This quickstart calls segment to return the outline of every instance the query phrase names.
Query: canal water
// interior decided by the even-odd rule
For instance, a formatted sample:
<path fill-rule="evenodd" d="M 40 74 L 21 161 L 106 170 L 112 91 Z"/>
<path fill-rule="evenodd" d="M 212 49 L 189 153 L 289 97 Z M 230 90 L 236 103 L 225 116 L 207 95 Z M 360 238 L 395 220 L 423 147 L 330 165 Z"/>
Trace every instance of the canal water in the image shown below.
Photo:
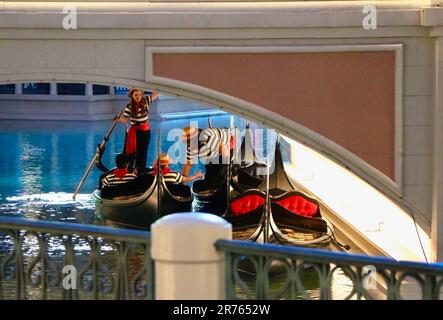
<path fill-rule="evenodd" d="M 83 122 L 43 121 L 19 121 L 5 120 L 0 122 L 0 198 L 0 215 L 88 224 L 103 224 L 103 222 L 95 218 L 91 193 L 96 188 L 101 171 L 93 169 L 76 200 L 72 201 L 72 195 L 88 164 L 94 155 L 96 147 L 113 121 Z M 174 128 L 182 128 L 193 124 L 202 127 L 208 127 L 208 117 L 200 118 L 185 118 L 163 121 L 150 121 L 152 131 L 148 155 L 148 164 L 152 164 L 156 157 L 160 145 L 162 152 L 166 151 L 176 141 L 167 141 L 167 133 Z M 123 150 L 125 128 L 123 124 L 118 124 L 106 146 L 103 162 L 109 168 L 114 167 L 115 156 Z M 336 273 L 333 280 L 333 295 L 337 298 L 347 295 L 352 288 L 352 283 L 344 274 Z M 212 126 L 217 127 L 230 127 L 231 116 L 226 114 L 212 117 Z M 309 293 L 314 298 L 318 297 L 319 292 L 316 280 L 306 276 L 304 280 Z M 234 125 L 243 129 L 246 123 L 242 118 L 234 117 Z M 274 287 L 284 280 L 277 277 L 273 281 Z M 173 170 L 181 171 L 181 165 L 171 165 Z M 284 159 L 288 157 L 290 151 L 283 148 Z M 274 137 L 272 132 L 265 132 L 265 137 Z M 194 171 L 203 170 L 203 167 L 195 166 Z M 160 132 L 161 140 L 156 139 L 156 132 Z M 5 244 L 0 241 L 0 251 Z M 13 296 L 13 291 L 5 296 Z"/>

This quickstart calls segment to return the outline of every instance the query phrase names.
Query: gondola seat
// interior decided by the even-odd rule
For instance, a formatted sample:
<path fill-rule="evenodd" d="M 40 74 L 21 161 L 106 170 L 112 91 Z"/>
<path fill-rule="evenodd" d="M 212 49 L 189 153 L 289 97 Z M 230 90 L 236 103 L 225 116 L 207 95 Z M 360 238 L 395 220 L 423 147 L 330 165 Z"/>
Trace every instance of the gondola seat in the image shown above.
<path fill-rule="evenodd" d="M 128 198 L 134 197 L 143 193 L 151 186 L 154 181 L 154 176 L 149 174 L 145 174 L 138 177 L 133 181 L 119 185 L 111 187 L 103 187 L 101 190 L 101 198 L 106 199 Z"/>
<path fill-rule="evenodd" d="M 262 222 L 266 197 L 265 193 L 257 189 L 251 189 L 231 199 L 229 214 L 224 218 L 233 225 L 233 231 L 241 231 L 249 230 L 250 235 L 254 234 L 260 226 Z"/>
<path fill-rule="evenodd" d="M 276 204 L 295 214 L 297 214 L 306 217 L 311 218 L 315 216 L 319 216 L 319 206 L 317 202 L 313 199 L 308 198 L 307 196 L 299 192 L 295 191 L 291 191 L 284 194 L 274 198 L 271 200 L 273 204 Z"/>
<path fill-rule="evenodd" d="M 261 192 L 253 193 L 249 192 L 248 194 L 244 194 L 230 202 L 230 211 L 231 215 L 236 216 L 245 214 L 253 211 L 261 207 L 265 204 L 265 200 L 264 196 Z"/>
<path fill-rule="evenodd" d="M 191 190 L 189 186 L 180 184 L 170 183 L 166 183 L 166 185 L 171 194 L 175 197 L 179 199 L 187 199 L 191 197 L 192 197 Z"/>
<path fill-rule="evenodd" d="M 315 199 L 309 197 L 303 193 L 296 191 L 290 191 L 271 198 L 271 207 L 273 218 L 277 226 L 294 229 L 302 229 L 307 231 L 323 233 L 327 232 L 327 223 L 321 216 L 319 204 Z"/>
<path fill-rule="evenodd" d="M 195 194 L 204 196 L 207 195 L 207 196 L 212 195 L 219 191 L 221 187 L 224 187 L 223 184 L 226 184 L 225 179 L 215 179 L 207 178 L 207 179 L 195 181 L 192 187 L 192 190 Z"/>

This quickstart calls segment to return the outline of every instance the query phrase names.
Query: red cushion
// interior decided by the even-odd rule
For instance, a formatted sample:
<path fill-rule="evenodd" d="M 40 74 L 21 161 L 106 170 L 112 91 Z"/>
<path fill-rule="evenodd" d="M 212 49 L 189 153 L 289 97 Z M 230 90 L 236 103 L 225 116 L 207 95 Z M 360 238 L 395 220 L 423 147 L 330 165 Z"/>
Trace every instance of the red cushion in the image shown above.
<path fill-rule="evenodd" d="M 278 201 L 273 202 L 277 204 L 296 214 L 307 217 L 311 217 L 314 216 L 318 209 L 318 205 L 298 195 L 293 195 Z"/>
<path fill-rule="evenodd" d="M 264 205 L 265 201 L 266 200 L 262 197 L 258 195 L 253 194 L 251 195 L 247 195 L 239 199 L 234 200 L 230 204 L 230 208 L 231 214 L 235 216 L 244 214 L 252 211 Z"/>

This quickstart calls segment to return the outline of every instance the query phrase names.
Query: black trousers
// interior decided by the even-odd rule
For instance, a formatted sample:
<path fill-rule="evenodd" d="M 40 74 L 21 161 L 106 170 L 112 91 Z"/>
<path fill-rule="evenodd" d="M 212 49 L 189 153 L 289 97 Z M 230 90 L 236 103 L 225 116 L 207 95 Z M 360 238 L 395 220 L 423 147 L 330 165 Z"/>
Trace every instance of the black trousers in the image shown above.
<path fill-rule="evenodd" d="M 145 171 L 147 162 L 147 156 L 150 139 L 150 130 L 146 131 L 138 130 L 136 132 L 136 144 L 137 148 L 136 159 L 135 165 L 139 173 L 141 173 Z"/>

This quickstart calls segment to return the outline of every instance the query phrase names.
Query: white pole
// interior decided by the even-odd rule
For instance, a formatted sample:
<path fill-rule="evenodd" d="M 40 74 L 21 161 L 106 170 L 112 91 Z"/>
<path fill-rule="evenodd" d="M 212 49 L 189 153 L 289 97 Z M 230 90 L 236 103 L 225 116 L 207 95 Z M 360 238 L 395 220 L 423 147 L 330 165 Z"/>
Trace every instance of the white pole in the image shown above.
<path fill-rule="evenodd" d="M 89 82 L 87 82 L 85 88 L 85 95 L 88 96 L 93 96 L 93 84 Z"/>
<path fill-rule="evenodd" d="M 22 85 L 24 84 L 20 83 L 16 83 L 15 86 L 15 93 L 16 95 L 20 95 L 23 94 L 23 87 Z"/>
<path fill-rule="evenodd" d="M 52 96 L 56 96 L 57 94 L 57 82 L 51 82 L 50 85 L 50 95 Z"/>
<path fill-rule="evenodd" d="M 201 213 L 176 213 L 164 217 L 155 222 L 151 227 L 152 242 L 151 253 L 152 257 L 155 262 L 155 299 L 160 300 L 223 300 L 225 296 L 225 265 L 224 254 L 216 250 L 214 244 L 219 239 L 232 239 L 232 226 L 225 220 L 213 214 Z"/>

